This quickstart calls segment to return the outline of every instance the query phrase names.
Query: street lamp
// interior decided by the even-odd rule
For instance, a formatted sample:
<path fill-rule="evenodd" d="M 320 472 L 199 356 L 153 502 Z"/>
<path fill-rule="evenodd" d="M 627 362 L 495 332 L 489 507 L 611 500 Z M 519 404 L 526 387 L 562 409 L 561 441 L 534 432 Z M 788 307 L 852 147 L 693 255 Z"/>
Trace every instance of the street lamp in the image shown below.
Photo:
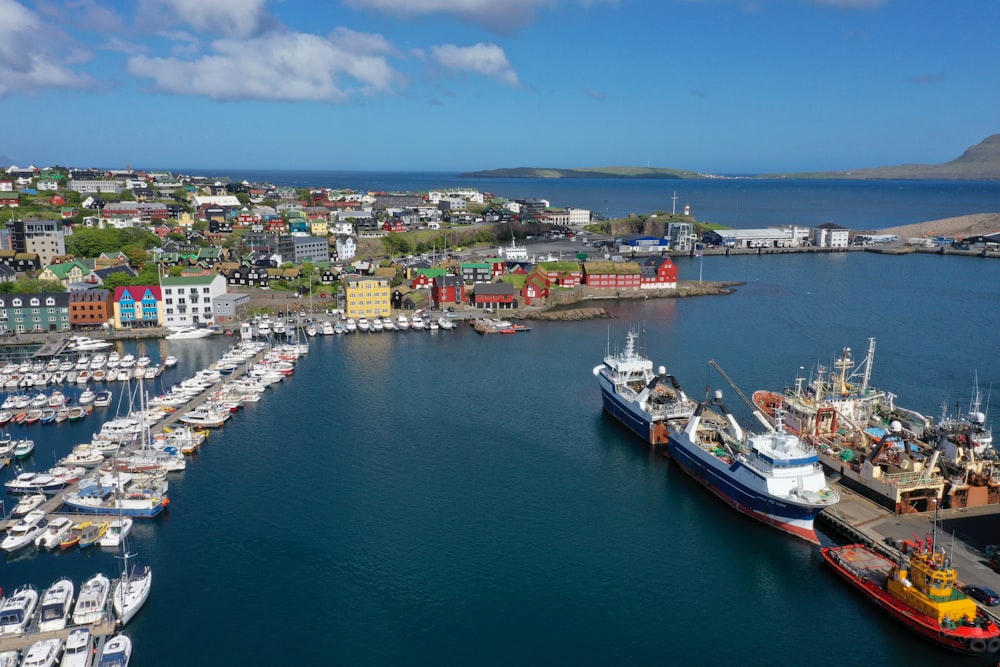
<path fill-rule="evenodd" d="M 695 247 L 695 257 L 700 258 L 699 267 L 699 284 L 703 283 L 702 282 L 703 266 L 703 254 L 702 249 Z M 696 235 L 689 235 L 688 239 L 697 242 L 701 238 Z"/>

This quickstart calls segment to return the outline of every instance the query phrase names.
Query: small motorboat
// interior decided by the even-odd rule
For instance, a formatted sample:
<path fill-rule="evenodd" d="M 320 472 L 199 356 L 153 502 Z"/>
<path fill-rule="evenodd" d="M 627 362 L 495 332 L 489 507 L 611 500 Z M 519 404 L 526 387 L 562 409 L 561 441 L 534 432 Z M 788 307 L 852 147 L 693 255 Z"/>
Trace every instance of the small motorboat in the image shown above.
<path fill-rule="evenodd" d="M 33 545 L 36 537 L 46 529 L 46 514 L 43 510 L 37 509 L 30 512 L 8 528 L 7 534 L 0 544 L 0 549 L 9 553 L 14 552 L 29 545 Z"/>
<path fill-rule="evenodd" d="M 67 549 L 78 545 L 82 536 L 84 530 L 94 522 L 88 520 L 73 525 L 60 543 L 60 549 Z"/>
<path fill-rule="evenodd" d="M 25 585 L 4 599 L 0 607 L 0 637 L 7 635 L 20 635 L 24 633 L 34 614 L 38 601 L 38 594 L 36 589 L 29 585 Z"/>
<path fill-rule="evenodd" d="M 82 549 L 92 546 L 98 542 L 106 533 L 110 524 L 109 520 L 95 523 L 91 522 L 89 526 L 85 527 L 80 536 L 79 545 Z"/>
<path fill-rule="evenodd" d="M 13 452 L 13 457 L 17 459 L 24 459 L 31 455 L 34 450 L 35 444 L 33 440 L 29 439 L 20 439 L 15 444 Z"/>
<path fill-rule="evenodd" d="M 78 397 L 78 402 L 81 406 L 85 406 L 90 404 L 94 402 L 96 398 L 96 393 L 89 389 L 85 389 Z"/>
<path fill-rule="evenodd" d="M 107 407 L 111 404 L 113 396 L 111 391 L 104 390 L 95 393 L 93 404 L 96 407 Z"/>
<path fill-rule="evenodd" d="M 97 663 L 97 667 L 126 667 L 129 663 L 132 647 L 131 639 L 127 635 L 121 634 L 117 634 L 106 642 Z"/>
<path fill-rule="evenodd" d="M 163 364 L 164 368 L 172 368 L 177 365 L 178 361 L 177 357 L 172 355 L 168 355 L 168 356 L 164 358 Z"/>
<path fill-rule="evenodd" d="M 42 594 L 40 602 L 40 612 L 37 625 L 40 632 L 63 629 L 66 625 L 71 611 L 75 590 L 73 582 L 67 578 L 61 578 Z"/>
<path fill-rule="evenodd" d="M 110 521 L 106 533 L 98 542 L 101 547 L 118 547 L 128 534 L 129 534 L 133 524 L 132 518 L 124 517 Z"/>
<path fill-rule="evenodd" d="M 17 518 L 22 517 L 41 506 L 47 500 L 47 496 L 42 493 L 35 493 L 33 494 L 25 495 L 14 508 L 11 514 L 12 518 Z"/>
<path fill-rule="evenodd" d="M 66 517 L 57 517 L 49 521 L 44 531 L 35 538 L 35 542 L 36 548 L 44 550 L 51 550 L 57 548 L 67 536 L 73 525 L 73 521 Z"/>
<path fill-rule="evenodd" d="M 101 573 L 97 573 L 85 582 L 81 588 L 72 615 L 72 622 L 76 625 L 85 625 L 101 621 L 104 617 L 111 586 L 109 579 Z"/>
<path fill-rule="evenodd" d="M 91 667 L 94 652 L 93 641 L 90 632 L 87 628 L 77 628 L 70 632 L 69 636 L 66 640 L 60 667 Z"/>

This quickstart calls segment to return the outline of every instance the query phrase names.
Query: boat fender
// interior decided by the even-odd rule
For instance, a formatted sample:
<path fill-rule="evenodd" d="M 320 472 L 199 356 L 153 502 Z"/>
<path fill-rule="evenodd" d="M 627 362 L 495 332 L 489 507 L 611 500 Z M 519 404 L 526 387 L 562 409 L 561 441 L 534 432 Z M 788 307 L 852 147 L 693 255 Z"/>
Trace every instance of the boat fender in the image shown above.
<path fill-rule="evenodd" d="M 984 653 L 987 649 L 987 643 L 984 639 L 980 638 L 973 638 L 969 640 L 968 645 L 969 650 L 974 653 Z"/>
<path fill-rule="evenodd" d="M 995 653 L 1000 652 L 1000 638 L 995 637 L 990 639 L 987 645 L 987 652 L 991 653 Z"/>

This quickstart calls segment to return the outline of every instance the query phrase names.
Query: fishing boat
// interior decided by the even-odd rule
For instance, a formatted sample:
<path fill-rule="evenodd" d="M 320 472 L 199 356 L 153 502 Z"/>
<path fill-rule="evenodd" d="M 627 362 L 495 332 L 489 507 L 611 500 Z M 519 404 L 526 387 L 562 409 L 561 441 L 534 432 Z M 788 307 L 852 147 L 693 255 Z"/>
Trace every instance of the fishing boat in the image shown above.
<path fill-rule="evenodd" d="M 845 347 L 833 364 L 833 372 L 820 365 L 812 379 L 798 378 L 794 386 L 779 392 L 760 390 L 753 392 L 753 402 L 762 412 L 773 417 L 777 410 L 784 414 L 786 428 L 814 446 L 824 467 L 847 487 L 900 514 L 935 510 L 942 505 L 948 480 L 940 474 L 940 452 L 921 440 L 930 430 L 932 420 L 916 412 L 896 405 L 893 394 L 870 386 L 870 379 L 876 340 L 870 339 L 864 362 L 856 367 L 850 348 Z"/>
<path fill-rule="evenodd" d="M 60 663 L 60 667 L 91 667 L 94 653 L 93 641 L 89 629 L 85 628 L 78 628 L 71 631 L 66 640 L 62 658 Z"/>
<path fill-rule="evenodd" d="M 92 521 L 85 521 L 74 524 L 71 528 L 65 535 L 59 544 L 60 548 L 64 550 L 77 546 L 79 543 L 83 532 L 92 525 Z"/>
<path fill-rule="evenodd" d="M 63 641 L 60 637 L 45 639 L 40 639 L 36 641 L 27 648 L 20 664 L 20 667 L 54 667 L 58 658 Z"/>
<path fill-rule="evenodd" d="M 91 522 L 90 525 L 85 527 L 80 536 L 79 544 L 80 548 L 86 548 L 94 545 L 104 536 L 108 529 L 110 522 L 106 520 L 98 522 Z"/>
<path fill-rule="evenodd" d="M 620 352 L 607 352 L 603 363 L 593 369 L 601 391 L 604 410 L 619 421 L 650 445 L 666 445 L 670 438 L 669 422 L 686 423 L 697 407 L 697 403 L 687 397 L 674 377 L 662 366 L 654 374 L 653 363 L 636 349 L 638 333 L 630 330 L 627 335 L 625 349 Z"/>
<path fill-rule="evenodd" d="M 127 667 L 129 663 L 132 647 L 131 639 L 126 634 L 117 634 L 106 642 L 97 663 L 97 667 Z"/>
<path fill-rule="evenodd" d="M 42 550 L 52 550 L 59 546 L 66 537 L 73 526 L 72 520 L 66 517 L 56 517 L 49 521 L 44 531 L 35 538 L 35 547 Z"/>
<path fill-rule="evenodd" d="M 159 475 L 143 475 L 117 472 L 113 475 L 101 475 L 81 480 L 78 490 L 68 493 L 63 497 L 64 505 L 70 510 L 81 513 L 128 516 L 135 518 L 154 518 L 160 515 L 170 502 L 167 495 L 168 483 Z"/>
<path fill-rule="evenodd" d="M 1000 653 L 1000 628 L 957 586 L 957 574 L 944 550 L 936 545 L 934 536 L 929 535 L 924 539 L 905 542 L 897 560 L 893 560 L 870 546 L 859 544 L 821 548 L 822 556 L 835 572 L 886 612 L 922 637 L 942 647 L 962 653 L 976 655 Z"/>
<path fill-rule="evenodd" d="M 45 530 L 47 524 L 45 511 L 36 508 L 9 527 L 6 535 L 0 544 L 0 549 L 9 553 L 34 544 L 34 539 Z"/>
<path fill-rule="evenodd" d="M 105 616 L 106 607 L 111 588 L 111 583 L 105 575 L 97 573 L 83 584 L 73 610 L 72 620 L 75 625 L 85 625 L 101 621 Z"/>
<path fill-rule="evenodd" d="M 0 637 L 7 635 L 20 635 L 24 633 L 34 614 L 38 601 L 38 594 L 36 589 L 29 585 L 25 585 L 15 591 L 9 596 L 4 599 L 0 605 Z"/>
<path fill-rule="evenodd" d="M 62 578 L 57 581 L 42 594 L 40 602 L 40 611 L 37 625 L 40 632 L 64 629 L 70 616 L 75 590 L 75 586 L 69 578 Z"/>
<path fill-rule="evenodd" d="M 70 421 L 77 421 L 87 416 L 90 412 L 90 408 L 78 405 L 71 407 L 69 412 L 68 419 Z"/>
<path fill-rule="evenodd" d="M 685 425 L 673 423 L 668 450 L 669 456 L 693 478 L 740 512 L 789 534 L 820 544 L 813 525 L 815 517 L 823 510 L 839 501 L 839 495 L 829 487 L 815 450 L 798 437 L 785 431 L 779 414 L 774 431 L 758 435 L 746 434 L 722 401 L 721 392 L 716 391 L 714 399 L 701 403 Z"/>

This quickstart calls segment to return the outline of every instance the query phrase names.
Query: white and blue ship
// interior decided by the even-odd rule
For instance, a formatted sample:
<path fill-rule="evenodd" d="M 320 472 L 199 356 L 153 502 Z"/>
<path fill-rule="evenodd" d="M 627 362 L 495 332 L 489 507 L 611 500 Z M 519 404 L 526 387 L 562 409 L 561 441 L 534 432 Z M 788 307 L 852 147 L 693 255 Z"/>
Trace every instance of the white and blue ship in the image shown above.
<path fill-rule="evenodd" d="M 753 518 L 814 543 L 819 543 L 812 524 L 819 512 L 839 501 L 839 495 L 829 487 L 815 450 L 784 429 L 780 417 L 773 432 L 757 435 L 747 434 L 724 406 L 718 391 L 714 400 L 698 403 L 686 396 L 678 382 L 661 366 L 654 374 L 652 362 L 636 349 L 637 334 L 629 331 L 624 351 L 606 354 L 604 362 L 593 369 L 601 390 L 604 409 L 649 444 L 664 446 L 665 452 L 688 474 L 737 510 Z"/>
<path fill-rule="evenodd" d="M 638 334 L 632 330 L 627 334 L 625 350 L 619 352 L 608 351 L 602 364 L 593 369 L 601 390 L 604 409 L 649 444 L 666 445 L 669 439 L 670 422 L 686 422 L 696 409 L 697 403 L 686 396 L 675 378 L 662 366 L 653 373 L 653 363 L 636 349 Z"/>

